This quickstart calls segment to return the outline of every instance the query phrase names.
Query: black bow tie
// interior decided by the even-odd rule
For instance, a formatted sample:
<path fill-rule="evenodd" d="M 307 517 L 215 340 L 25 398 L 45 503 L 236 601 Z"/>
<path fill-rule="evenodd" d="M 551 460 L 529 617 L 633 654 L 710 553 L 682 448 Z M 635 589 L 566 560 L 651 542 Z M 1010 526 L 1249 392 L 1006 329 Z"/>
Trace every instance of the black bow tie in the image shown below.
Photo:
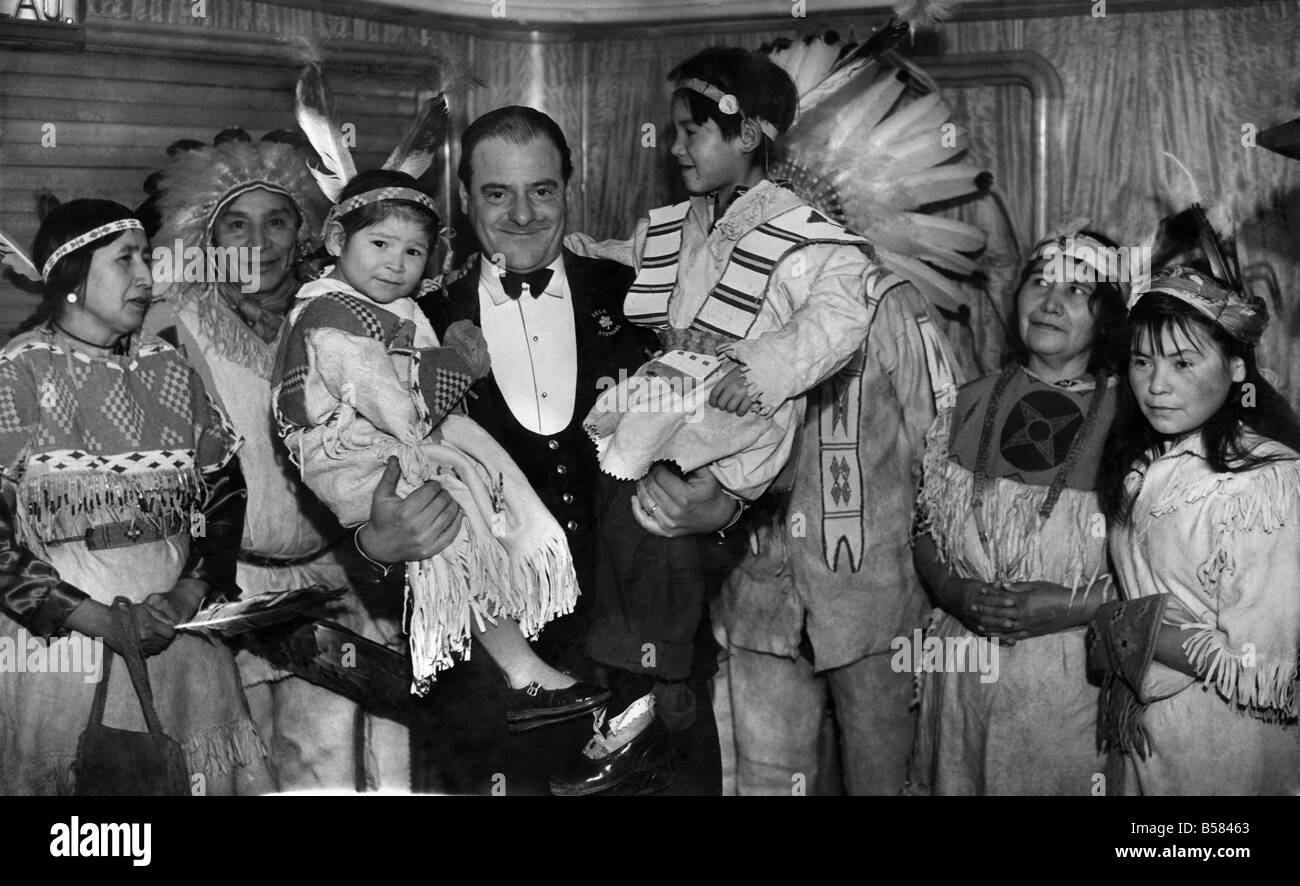
<path fill-rule="evenodd" d="M 523 284 L 527 283 L 533 297 L 537 298 L 544 292 L 553 275 L 552 268 L 542 268 L 529 273 L 504 272 L 500 279 L 503 289 L 511 299 L 517 299 L 521 297 Z"/>

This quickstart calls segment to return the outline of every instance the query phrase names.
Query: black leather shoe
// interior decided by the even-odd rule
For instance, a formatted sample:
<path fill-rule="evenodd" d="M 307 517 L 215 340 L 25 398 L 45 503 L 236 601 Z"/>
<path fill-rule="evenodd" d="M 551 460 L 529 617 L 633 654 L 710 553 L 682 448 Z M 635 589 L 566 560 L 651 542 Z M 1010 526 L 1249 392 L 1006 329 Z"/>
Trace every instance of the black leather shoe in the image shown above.
<path fill-rule="evenodd" d="M 656 717 L 643 731 L 626 744 L 600 759 L 592 759 L 581 753 L 558 774 L 551 776 L 549 783 L 552 794 L 559 796 L 582 796 L 602 792 L 635 780 L 651 784 L 657 780 L 646 775 L 664 767 L 673 755 L 668 730 Z M 667 782 L 661 782 L 659 789 L 671 782 L 671 770 Z"/>
<path fill-rule="evenodd" d="M 610 691 L 589 683 L 578 681 L 572 686 L 561 689 L 546 690 L 535 682 L 522 689 L 512 690 L 508 693 L 506 715 L 508 731 L 513 732 L 527 731 L 571 719 L 593 711 L 603 705 L 611 696 Z"/>
<path fill-rule="evenodd" d="M 602 796 L 641 796 L 657 793 L 671 786 L 676 780 L 675 768 L 671 759 L 655 768 L 637 773 L 609 791 L 603 793 Z"/>

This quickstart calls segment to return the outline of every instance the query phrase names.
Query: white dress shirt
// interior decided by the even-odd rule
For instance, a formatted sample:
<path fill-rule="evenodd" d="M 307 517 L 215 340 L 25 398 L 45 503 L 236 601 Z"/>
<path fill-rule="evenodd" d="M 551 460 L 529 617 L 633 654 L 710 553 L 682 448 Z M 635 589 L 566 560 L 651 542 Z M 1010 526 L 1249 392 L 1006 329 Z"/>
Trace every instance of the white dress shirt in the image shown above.
<path fill-rule="evenodd" d="M 545 435 L 558 433 L 568 426 L 573 416 L 577 379 L 577 345 L 572 300 L 561 254 L 549 267 L 554 273 L 543 294 L 536 298 L 526 289 L 518 300 L 510 299 L 502 287 L 497 267 L 485 259 L 480 260 L 479 293 L 481 328 L 489 350 L 494 378 L 510 410 L 522 426 L 535 433 Z"/>

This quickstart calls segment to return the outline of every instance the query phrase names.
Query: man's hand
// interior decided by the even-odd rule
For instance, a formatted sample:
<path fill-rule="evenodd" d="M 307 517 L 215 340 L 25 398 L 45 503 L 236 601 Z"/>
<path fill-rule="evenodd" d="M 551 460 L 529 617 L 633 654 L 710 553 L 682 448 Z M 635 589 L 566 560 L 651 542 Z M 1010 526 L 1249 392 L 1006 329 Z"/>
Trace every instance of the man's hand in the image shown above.
<path fill-rule="evenodd" d="M 631 503 L 635 518 L 648 532 L 667 537 L 676 537 L 720 530 L 735 517 L 739 502 L 726 493 L 708 468 L 697 469 L 681 479 L 665 466 L 656 464 L 637 485 L 636 494 Z"/>
<path fill-rule="evenodd" d="M 404 498 L 396 493 L 401 471 L 396 458 L 390 458 L 373 494 L 369 520 L 358 536 L 359 543 L 369 557 L 384 564 L 426 559 L 439 553 L 454 540 L 460 528 L 463 514 L 453 497 L 436 481 L 427 481 Z"/>
<path fill-rule="evenodd" d="M 721 410 L 731 412 L 739 416 L 747 415 L 757 402 L 749 393 L 747 383 L 740 365 L 736 365 L 721 379 L 711 392 L 708 404 Z"/>

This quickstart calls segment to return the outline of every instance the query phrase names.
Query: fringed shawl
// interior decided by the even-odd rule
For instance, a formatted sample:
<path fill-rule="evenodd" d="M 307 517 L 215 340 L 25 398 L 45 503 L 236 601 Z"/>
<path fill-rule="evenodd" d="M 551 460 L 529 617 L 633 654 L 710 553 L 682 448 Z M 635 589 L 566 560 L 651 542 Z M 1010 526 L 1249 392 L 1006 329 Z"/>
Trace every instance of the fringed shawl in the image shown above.
<path fill-rule="evenodd" d="M 192 305 L 198 328 L 195 335 L 216 353 L 247 368 L 262 378 L 270 380 L 275 361 L 277 341 L 267 342 L 257 335 L 217 291 L 217 284 L 185 284 L 181 283 L 164 290 L 166 300 L 173 305 L 178 314 L 185 308 Z"/>

